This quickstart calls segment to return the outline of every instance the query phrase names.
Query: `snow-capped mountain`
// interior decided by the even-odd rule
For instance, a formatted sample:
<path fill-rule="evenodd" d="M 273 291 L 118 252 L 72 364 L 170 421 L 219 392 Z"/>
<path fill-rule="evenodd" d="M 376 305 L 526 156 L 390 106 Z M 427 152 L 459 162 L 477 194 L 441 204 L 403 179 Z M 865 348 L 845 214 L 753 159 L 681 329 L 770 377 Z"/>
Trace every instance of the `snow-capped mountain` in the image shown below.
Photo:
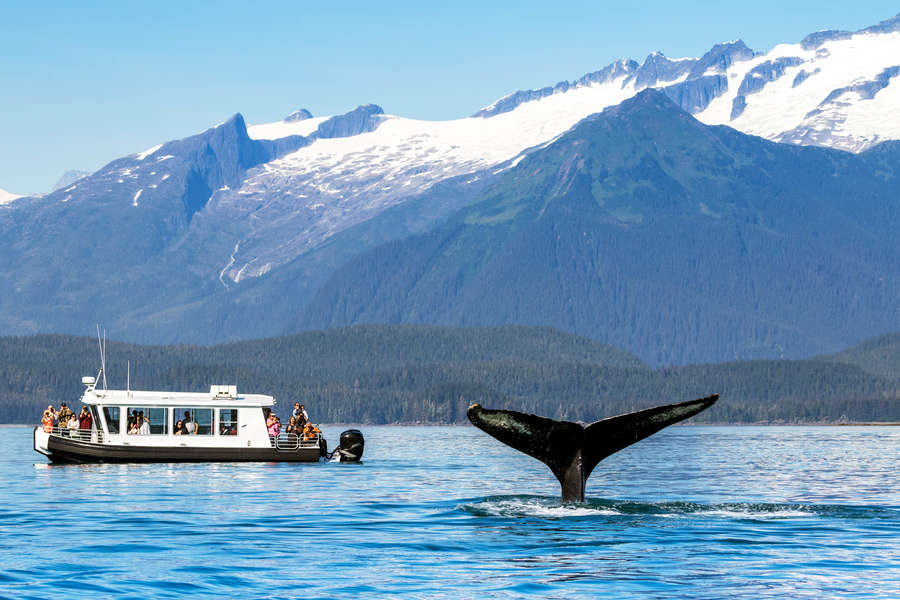
<path fill-rule="evenodd" d="M 17 199 L 21 197 L 20 195 L 14 194 L 0 188 L 0 205 L 8 204 Z"/>
<path fill-rule="evenodd" d="M 765 54 L 752 51 L 741 40 L 717 44 L 701 58 L 670 59 L 656 51 L 641 63 L 623 59 L 573 82 L 508 95 L 465 119 L 431 122 L 380 114 L 371 124 L 371 131 L 340 137 L 322 137 L 292 153 L 252 170 L 240 186 L 218 194 L 209 208 L 249 222 L 220 273 L 225 284 L 262 274 L 323 243 L 333 234 L 364 221 L 449 177 L 493 171 L 515 164 L 529 149 L 549 142 L 591 114 L 618 103 L 647 87 L 659 87 L 685 110 L 707 124 L 725 124 L 747 133 L 787 143 L 828 146 L 858 152 L 886 139 L 900 139 L 900 119 L 895 115 L 900 99 L 900 16 L 858 32 L 826 31 L 811 34 L 796 44 L 781 44 Z M 311 136 L 325 120 L 305 113 L 304 118 L 248 127 L 250 138 L 272 140 L 291 135 Z"/>
<path fill-rule="evenodd" d="M 380 107 L 369 103 L 342 115 L 316 116 L 301 108 L 279 122 L 247 125 L 240 114 L 203 132 L 123 157 L 46 195 L 16 199 L 0 191 L 1 288 L 13 291 L 0 299 L 0 324 L 6 332 L 75 331 L 113 317 L 120 329 L 153 341 L 202 341 L 250 326 L 254 335 L 279 333 L 334 272 L 359 254 L 414 233 L 429 231 L 505 175 L 528 164 L 527 158 L 548 148 L 586 119 L 654 87 L 700 121 L 791 144 L 827 146 L 858 153 L 884 140 L 900 139 L 900 77 L 900 16 L 857 32 L 827 31 L 815 33 L 794 44 L 783 44 L 762 55 L 738 40 L 716 44 L 703 57 L 671 59 L 656 51 L 640 63 L 623 59 L 571 82 L 509 94 L 468 117 L 445 121 L 422 121 L 384 113 Z M 259 329 L 258 312 L 277 313 Z M 103 274 L 100 286 L 84 273 Z"/>

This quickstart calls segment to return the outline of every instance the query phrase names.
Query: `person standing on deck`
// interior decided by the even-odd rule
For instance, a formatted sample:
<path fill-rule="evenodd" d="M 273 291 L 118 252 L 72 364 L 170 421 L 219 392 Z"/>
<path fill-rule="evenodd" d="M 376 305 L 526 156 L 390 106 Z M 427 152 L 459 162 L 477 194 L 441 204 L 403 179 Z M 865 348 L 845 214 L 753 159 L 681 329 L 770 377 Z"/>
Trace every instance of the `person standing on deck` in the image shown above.
<path fill-rule="evenodd" d="M 68 408 L 66 403 L 64 401 L 61 405 L 59 412 L 57 416 L 58 422 L 58 426 L 61 428 L 67 428 L 69 419 L 75 416 L 71 409 Z"/>
<path fill-rule="evenodd" d="M 78 418 L 79 422 L 79 428 L 84 431 L 85 430 L 89 431 L 92 427 L 92 422 L 93 420 L 90 412 L 86 406 L 83 406 L 80 413 Z"/>

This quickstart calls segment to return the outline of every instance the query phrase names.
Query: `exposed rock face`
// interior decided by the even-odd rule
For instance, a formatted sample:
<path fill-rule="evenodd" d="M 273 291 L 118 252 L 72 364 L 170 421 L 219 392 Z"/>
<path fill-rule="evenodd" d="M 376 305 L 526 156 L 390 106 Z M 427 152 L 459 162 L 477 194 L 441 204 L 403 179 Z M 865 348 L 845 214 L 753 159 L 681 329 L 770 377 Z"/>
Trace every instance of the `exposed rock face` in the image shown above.
<path fill-rule="evenodd" d="M 640 66 L 636 61 L 628 59 L 629 60 L 618 60 L 600 70 L 587 74 L 575 81 L 575 85 L 580 85 L 601 84 L 610 82 L 635 71 Z"/>
<path fill-rule="evenodd" d="M 696 59 L 670 60 L 658 51 L 647 57 L 641 66 L 625 83 L 633 82 L 636 89 L 640 90 L 660 83 L 673 81 L 691 71 L 698 61 Z"/>
<path fill-rule="evenodd" d="M 894 66 L 885 69 L 877 75 L 874 79 L 857 83 L 833 90 L 819 105 L 820 108 L 834 101 L 844 95 L 850 92 L 855 92 L 863 99 L 870 100 L 880 91 L 888 86 L 891 79 L 900 74 L 900 66 Z M 818 113 L 814 111 L 808 115 L 811 116 Z"/>
<path fill-rule="evenodd" d="M 723 75 L 709 75 L 693 79 L 689 79 L 683 82 L 666 87 L 661 90 L 684 110 L 690 113 L 695 113 L 703 111 L 711 101 L 725 92 L 728 87 L 727 78 Z"/>
<path fill-rule="evenodd" d="M 887 19 L 877 24 L 863 29 L 860 33 L 873 34 L 882 34 L 896 32 L 900 31 L 900 14 L 899 14 L 889 19 Z"/>
<path fill-rule="evenodd" d="M 379 116 L 384 113 L 382 108 L 373 104 L 365 104 L 343 115 L 333 117 L 320 124 L 313 136 L 317 138 L 334 138 L 347 137 L 374 130 L 380 122 Z"/>
<path fill-rule="evenodd" d="M 287 116 L 284 120 L 286 122 L 293 122 L 302 121 L 307 119 L 312 118 L 313 115 L 305 108 L 301 108 Z"/>
<path fill-rule="evenodd" d="M 511 111 L 523 103 L 543 98 L 558 93 L 564 93 L 579 86 L 584 86 L 604 84 L 634 72 L 639 68 L 639 64 L 632 60 L 618 60 L 600 70 L 585 75 L 574 82 L 562 81 L 553 86 L 549 86 L 534 90 L 520 90 L 501 98 L 490 106 L 482 109 L 472 115 L 474 117 L 489 117 Z"/>
<path fill-rule="evenodd" d="M 803 64 L 803 59 L 796 57 L 780 57 L 772 61 L 766 61 L 752 68 L 745 76 L 741 83 L 733 103 L 731 117 L 732 121 L 741 114 L 746 106 L 746 96 L 759 92 L 770 82 L 774 81 L 783 76 L 787 68 Z"/>
<path fill-rule="evenodd" d="M 805 70 L 800 70 L 795 77 L 792 83 L 792 87 L 795 88 L 802 84 L 805 81 L 812 75 L 814 75 L 820 72 L 820 68 L 816 68 L 813 72 L 809 72 Z"/>
<path fill-rule="evenodd" d="M 847 39 L 852 36 L 852 32 L 836 30 L 825 30 L 809 34 L 801 40 L 801 45 L 804 50 L 812 50 L 817 48 L 826 42 L 830 41 Z"/>
<path fill-rule="evenodd" d="M 757 53 L 752 50 L 741 40 L 716 44 L 694 64 L 688 75 L 688 79 L 700 78 L 709 72 L 724 73 L 733 63 L 753 58 Z"/>

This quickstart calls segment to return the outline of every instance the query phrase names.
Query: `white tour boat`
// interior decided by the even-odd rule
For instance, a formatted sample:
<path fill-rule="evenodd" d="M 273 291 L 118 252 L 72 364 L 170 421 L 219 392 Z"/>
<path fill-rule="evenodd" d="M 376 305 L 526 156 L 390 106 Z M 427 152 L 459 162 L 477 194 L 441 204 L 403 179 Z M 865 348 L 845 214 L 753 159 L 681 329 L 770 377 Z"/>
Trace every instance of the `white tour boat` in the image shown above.
<path fill-rule="evenodd" d="M 326 441 L 320 434 L 302 435 L 284 433 L 270 437 L 266 420 L 275 403 L 273 396 L 254 394 L 239 395 L 236 386 L 213 385 L 208 394 L 98 389 L 95 377 L 84 377 L 81 382 L 87 386 L 80 403 L 88 407 L 92 418 L 91 430 L 39 426 L 34 429 L 34 449 L 54 462 L 199 462 L 267 461 L 314 462 L 327 455 Z M 359 430 L 349 430 L 341 433 L 341 445 L 332 453 L 340 461 L 353 461 L 361 459 L 364 442 Z M 141 415 L 142 428 L 128 427 L 135 415 Z"/>

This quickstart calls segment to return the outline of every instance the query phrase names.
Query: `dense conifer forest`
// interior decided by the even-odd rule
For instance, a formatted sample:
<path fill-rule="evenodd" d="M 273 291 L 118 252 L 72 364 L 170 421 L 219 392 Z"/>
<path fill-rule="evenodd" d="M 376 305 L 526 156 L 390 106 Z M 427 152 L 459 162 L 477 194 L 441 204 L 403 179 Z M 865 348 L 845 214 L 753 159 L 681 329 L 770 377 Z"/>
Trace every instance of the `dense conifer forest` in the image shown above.
<path fill-rule="evenodd" d="M 720 403 L 692 420 L 696 422 L 737 423 L 788 423 L 900 421 L 900 344 L 897 336 L 883 336 L 837 355 L 801 361 L 774 360 L 737 362 L 652 369 L 628 353 L 553 329 L 534 327 L 458 328 L 400 325 L 359 326 L 213 346 L 145 346 L 108 342 L 108 383 L 111 388 L 125 388 L 127 363 L 131 363 L 131 389 L 207 391 L 211 384 L 235 384 L 239 391 L 272 394 L 278 399 L 279 412 L 286 412 L 295 399 L 305 402 L 314 420 L 325 423 L 466 423 L 465 408 L 474 401 L 489 407 L 516 409 L 562 419 L 588 421 L 646 407 L 720 393 Z M 82 393 L 81 376 L 98 374 L 99 356 L 96 339 L 57 335 L 0 338 L 0 423 L 35 423 L 46 404 L 75 403 Z"/>

